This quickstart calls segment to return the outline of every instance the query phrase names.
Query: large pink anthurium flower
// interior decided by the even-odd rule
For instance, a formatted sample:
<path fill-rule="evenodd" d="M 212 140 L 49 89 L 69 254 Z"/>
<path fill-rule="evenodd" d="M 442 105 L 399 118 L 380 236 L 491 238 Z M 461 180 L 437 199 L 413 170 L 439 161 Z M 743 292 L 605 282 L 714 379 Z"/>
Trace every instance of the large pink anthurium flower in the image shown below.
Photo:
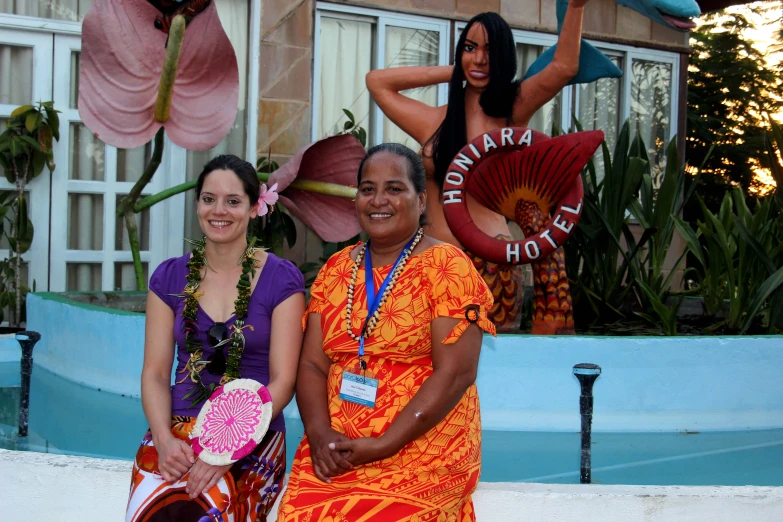
<path fill-rule="evenodd" d="M 359 165 L 367 152 L 354 136 L 347 134 L 323 139 L 306 146 L 279 169 L 270 174 L 269 183 L 278 185 L 278 189 L 280 202 L 323 240 L 329 242 L 347 241 L 361 231 L 356 214 L 355 202 L 350 199 L 301 190 L 290 186 L 294 180 L 317 181 L 356 187 Z"/>
<path fill-rule="evenodd" d="M 237 60 L 232 46 L 222 27 L 213 1 L 202 11 L 189 17 L 171 100 L 170 118 L 161 124 L 153 115 L 166 53 L 169 13 L 163 13 L 146 0 L 97 0 L 89 10 L 83 22 L 81 64 L 78 107 L 83 123 L 104 142 L 120 148 L 136 148 L 150 141 L 162 125 L 175 144 L 191 150 L 204 150 L 217 145 L 230 130 L 236 118 L 239 87 Z M 179 2 L 173 6 L 204 5 L 202 0 Z M 163 9 L 172 2 L 155 2 Z"/>

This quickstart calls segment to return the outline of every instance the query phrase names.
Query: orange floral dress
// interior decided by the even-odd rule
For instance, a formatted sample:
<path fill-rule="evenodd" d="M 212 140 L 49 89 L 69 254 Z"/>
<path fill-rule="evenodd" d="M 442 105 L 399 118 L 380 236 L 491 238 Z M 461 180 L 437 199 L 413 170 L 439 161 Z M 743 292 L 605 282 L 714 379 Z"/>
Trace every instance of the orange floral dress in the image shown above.
<path fill-rule="evenodd" d="M 352 438 L 381 436 L 433 372 L 430 322 L 439 316 L 462 319 L 442 343 L 452 345 L 469 326 L 465 311 L 478 307 L 477 326 L 494 335 L 495 326 L 486 318 L 494 297 L 464 252 L 449 244 L 439 244 L 409 258 L 408 263 L 381 309 L 378 325 L 365 345 L 367 368 L 379 382 L 375 408 L 370 408 L 339 399 L 343 369 L 356 367 L 359 345 L 345 330 L 347 291 L 354 262 L 350 257 L 353 246 L 336 253 L 320 271 L 311 289 L 311 298 L 305 317 L 312 313 L 320 313 L 324 352 L 332 361 L 327 382 L 328 403 L 332 428 Z M 278 520 L 299 522 L 408 521 L 466 522 L 475 520 L 471 495 L 478 483 L 481 463 L 481 427 L 476 384 L 470 386 L 456 407 L 436 426 L 388 459 L 360 466 L 332 479 L 331 484 L 323 483 L 314 476 L 307 435 L 301 441 L 294 459 L 289 482 L 278 511 Z M 367 316 L 364 269 L 362 265 L 356 280 L 352 328 L 357 336 Z M 391 269 L 391 265 L 373 269 L 376 290 Z"/>

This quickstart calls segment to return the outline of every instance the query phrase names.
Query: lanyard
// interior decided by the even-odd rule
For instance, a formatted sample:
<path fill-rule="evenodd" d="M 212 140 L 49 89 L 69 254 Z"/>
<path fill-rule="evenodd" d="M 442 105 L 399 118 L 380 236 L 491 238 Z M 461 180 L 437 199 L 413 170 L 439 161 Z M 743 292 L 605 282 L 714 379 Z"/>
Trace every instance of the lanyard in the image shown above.
<path fill-rule="evenodd" d="M 386 277 L 379 289 L 377 295 L 375 292 L 369 241 L 365 250 L 365 282 L 367 298 L 368 314 L 363 327 L 359 343 L 359 356 L 361 363 L 364 355 L 365 333 L 369 320 L 375 313 L 380 305 L 380 301 L 392 279 L 393 275 L 406 252 L 410 249 L 415 239 L 415 235 L 404 248 L 399 255 L 393 267 Z"/>

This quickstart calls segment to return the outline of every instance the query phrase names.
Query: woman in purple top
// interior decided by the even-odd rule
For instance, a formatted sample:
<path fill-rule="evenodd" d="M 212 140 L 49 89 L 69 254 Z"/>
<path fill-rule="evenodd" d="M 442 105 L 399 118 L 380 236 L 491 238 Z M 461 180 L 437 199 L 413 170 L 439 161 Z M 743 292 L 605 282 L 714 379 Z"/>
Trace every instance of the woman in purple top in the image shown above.
<path fill-rule="evenodd" d="M 198 220 L 205 237 L 190 254 L 162 262 L 150 279 L 146 313 L 146 331 L 141 400 L 150 426 L 135 459 L 126 520 L 195 522 L 222 521 L 263 521 L 280 491 L 285 470 L 285 427 L 282 411 L 292 398 L 302 339 L 301 318 L 304 312 L 304 277 L 292 263 L 248 245 L 246 232 L 249 220 L 266 210 L 260 197 L 260 186 L 253 166 L 235 156 L 223 155 L 209 161 L 200 175 L 196 187 Z M 245 336 L 245 347 L 238 362 L 239 376 L 260 381 L 272 395 L 273 411 L 269 432 L 251 454 L 230 466 L 213 466 L 197 459 L 191 449 L 189 435 L 211 386 L 231 378 L 232 358 L 231 343 L 220 343 L 238 330 Z M 170 385 L 175 343 L 177 358 L 176 384 Z"/>

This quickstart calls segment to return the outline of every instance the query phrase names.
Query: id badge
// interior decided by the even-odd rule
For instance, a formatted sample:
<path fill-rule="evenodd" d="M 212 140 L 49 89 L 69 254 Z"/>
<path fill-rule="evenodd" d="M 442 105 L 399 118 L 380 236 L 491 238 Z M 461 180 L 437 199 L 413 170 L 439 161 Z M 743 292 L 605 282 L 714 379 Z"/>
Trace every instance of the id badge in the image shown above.
<path fill-rule="evenodd" d="M 351 371 L 345 370 L 343 374 L 339 397 L 340 399 L 362 405 L 374 409 L 378 386 L 378 380 L 371 377 L 368 372 L 362 372 L 360 368 L 355 368 Z"/>

